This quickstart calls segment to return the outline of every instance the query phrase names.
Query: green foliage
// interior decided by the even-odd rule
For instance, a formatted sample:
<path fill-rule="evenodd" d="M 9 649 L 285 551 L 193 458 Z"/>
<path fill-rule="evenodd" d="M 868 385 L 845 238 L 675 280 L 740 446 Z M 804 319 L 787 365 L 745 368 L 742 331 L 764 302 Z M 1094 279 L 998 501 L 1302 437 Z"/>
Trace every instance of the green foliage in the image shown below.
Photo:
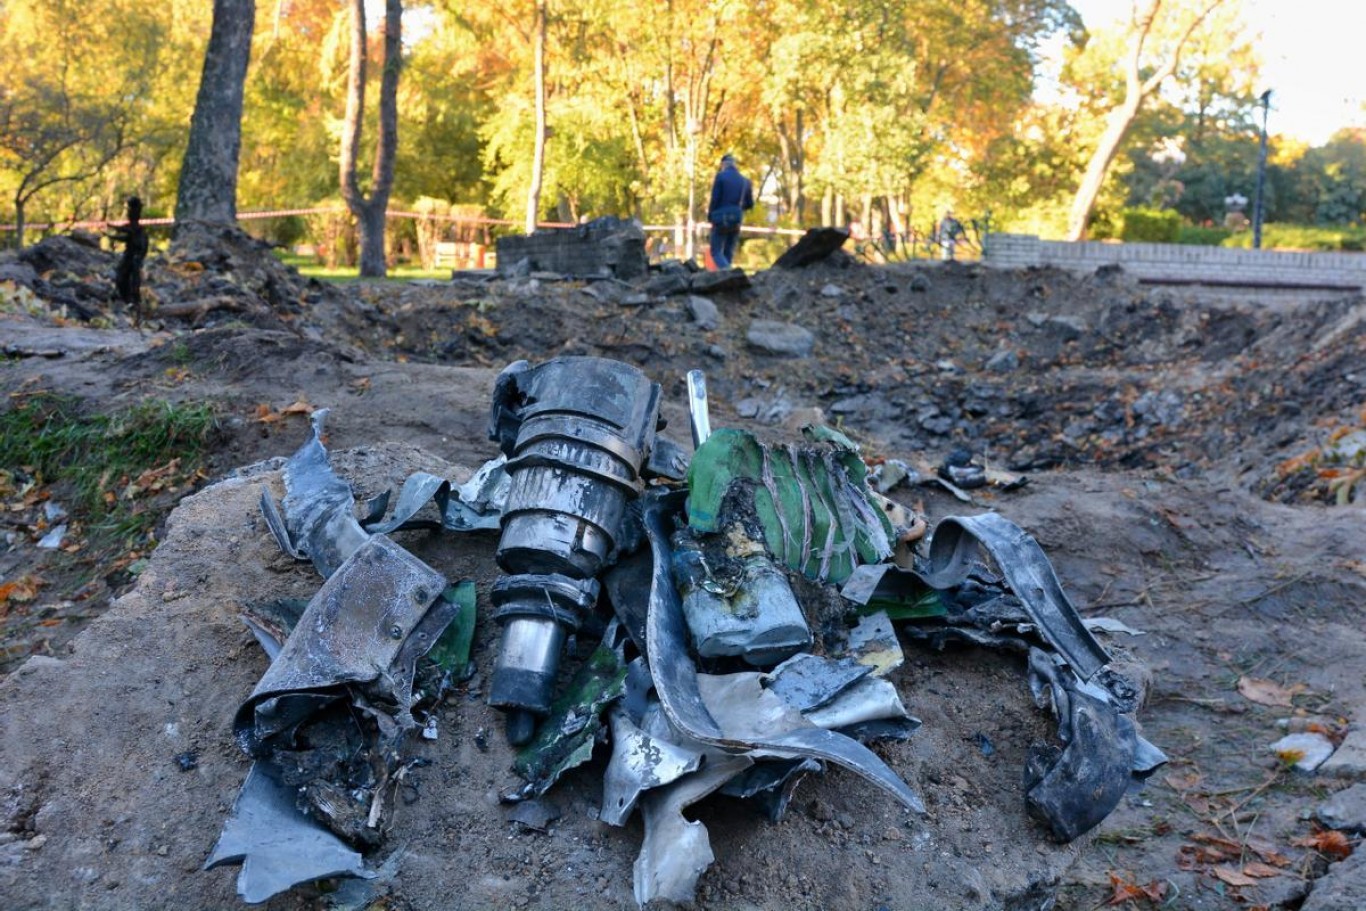
<path fill-rule="evenodd" d="M 38 393 L 16 398 L 8 410 L 0 414 L 0 465 L 25 471 L 44 484 L 64 483 L 70 486 L 72 512 L 113 537 L 129 541 L 150 531 L 160 514 L 137 498 L 149 472 L 168 484 L 185 483 L 200 471 L 217 422 L 211 406 L 150 401 L 115 414 L 85 414 L 75 398 L 48 393 Z"/>
<path fill-rule="evenodd" d="M 1219 246 L 1235 233 L 1229 228 L 1201 226 L 1182 224 L 1175 242 L 1184 245 Z"/>
<path fill-rule="evenodd" d="M 1182 220 L 1180 215 L 1176 211 L 1135 208 L 1124 210 L 1121 215 L 1120 239 L 1130 242 L 1176 243 L 1180 235 Z"/>
<path fill-rule="evenodd" d="M 340 198 L 333 197 L 318 201 L 314 207 L 323 210 L 306 217 L 308 239 L 314 246 L 321 261 L 328 267 L 352 267 L 358 263 L 359 241 L 355 219 Z"/>
<path fill-rule="evenodd" d="M 1347 227 L 1333 228 L 1317 226 L 1277 223 L 1264 225 L 1262 231 L 1262 248 L 1269 249 L 1305 250 L 1316 251 L 1360 251 L 1366 248 L 1366 227 Z M 1222 246 L 1234 248 L 1251 248 L 1252 231 L 1245 231 L 1234 235 L 1223 241 Z"/>

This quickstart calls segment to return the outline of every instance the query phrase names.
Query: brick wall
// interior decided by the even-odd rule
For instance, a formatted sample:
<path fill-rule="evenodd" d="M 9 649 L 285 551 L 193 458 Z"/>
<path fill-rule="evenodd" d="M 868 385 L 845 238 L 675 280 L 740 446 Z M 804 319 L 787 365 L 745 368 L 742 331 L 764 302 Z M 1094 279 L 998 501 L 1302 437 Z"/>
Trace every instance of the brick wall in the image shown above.
<path fill-rule="evenodd" d="M 1103 265 L 1117 265 L 1143 281 L 1192 282 L 1221 285 L 1263 285 L 1318 288 L 1336 287 L 1366 289 L 1366 254 L 1252 250 L 1166 244 L 1044 241 L 1032 235 L 994 234 L 988 235 L 983 263 L 998 268 L 1049 266 L 1088 273 Z"/>

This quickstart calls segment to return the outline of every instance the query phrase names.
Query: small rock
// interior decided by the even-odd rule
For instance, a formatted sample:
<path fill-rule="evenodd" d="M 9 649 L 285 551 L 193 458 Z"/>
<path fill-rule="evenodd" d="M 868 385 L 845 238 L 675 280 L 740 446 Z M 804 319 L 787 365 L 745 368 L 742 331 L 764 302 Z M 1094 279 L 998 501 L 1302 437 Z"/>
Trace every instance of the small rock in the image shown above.
<path fill-rule="evenodd" d="M 642 292 L 634 292 L 623 296 L 619 302 L 621 306 L 642 306 L 650 302 L 651 297 L 648 293 Z"/>
<path fill-rule="evenodd" d="M 1308 772 L 1313 771 L 1325 762 L 1334 752 L 1333 744 L 1328 738 L 1316 733 L 1290 734 L 1273 743 L 1269 748 L 1280 757 L 1285 757 L 1287 761 L 1291 755 L 1298 755 L 1293 764 L 1294 768 Z"/>
<path fill-rule="evenodd" d="M 1329 759 L 1324 762 L 1319 771 L 1323 774 L 1344 777 L 1359 777 L 1366 776 L 1366 730 L 1353 730 L 1348 733 L 1345 739 Z"/>
<path fill-rule="evenodd" d="M 821 296 L 828 298 L 840 298 L 844 293 L 844 289 L 832 283 L 822 287 L 820 292 Z"/>
<path fill-rule="evenodd" d="M 909 285 L 911 291 L 918 293 L 927 293 L 931 287 L 931 283 L 928 277 L 923 274 L 916 274 L 911 279 Z"/>
<path fill-rule="evenodd" d="M 751 283 L 748 277 L 742 269 L 734 268 L 727 270 L 712 272 L 700 272 L 691 276 L 689 284 L 692 290 L 699 294 L 708 294 L 726 291 L 742 290 L 749 287 Z"/>
<path fill-rule="evenodd" d="M 706 331 L 714 330 L 720 326 L 719 310 L 716 305 L 707 298 L 694 295 L 690 295 L 685 302 L 691 317 L 698 327 Z"/>
<path fill-rule="evenodd" d="M 800 326 L 768 320 L 755 320 L 750 323 L 746 338 L 751 346 L 767 353 L 799 357 L 806 357 L 810 355 L 814 346 L 815 337 L 810 331 Z"/>
<path fill-rule="evenodd" d="M 1001 349 L 984 363 L 984 370 L 1001 373 L 1011 372 L 1019 368 L 1020 362 L 1018 354 L 1012 349 Z"/>
<path fill-rule="evenodd" d="M 1316 808 L 1315 815 L 1323 824 L 1331 828 L 1353 833 L 1366 832 L 1366 784 L 1357 784 L 1333 795 Z"/>
<path fill-rule="evenodd" d="M 23 846 L 25 850 L 35 851 L 42 848 L 46 843 L 49 837 L 45 834 L 40 834 L 24 842 Z"/>
<path fill-rule="evenodd" d="M 1366 852 L 1359 851 L 1344 860 L 1331 865 L 1327 874 L 1313 882 L 1313 886 L 1308 898 L 1301 907 L 1301 911 L 1341 911 L 1345 909 L 1366 907 Z"/>

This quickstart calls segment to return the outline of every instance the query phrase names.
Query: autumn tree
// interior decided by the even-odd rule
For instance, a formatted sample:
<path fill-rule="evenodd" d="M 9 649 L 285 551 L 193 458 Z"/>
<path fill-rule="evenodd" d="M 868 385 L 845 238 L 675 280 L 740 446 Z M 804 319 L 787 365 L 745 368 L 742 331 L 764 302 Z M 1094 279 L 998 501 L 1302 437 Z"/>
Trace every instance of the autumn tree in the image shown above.
<path fill-rule="evenodd" d="M 250 55 L 255 13 L 255 0 L 214 0 L 212 25 L 179 182 L 175 213 L 177 222 L 200 221 L 227 224 L 236 223 L 236 199 L 244 89 Z"/>
<path fill-rule="evenodd" d="M 78 218 L 92 210 L 91 200 L 115 164 L 147 135 L 151 90 L 159 61 L 158 52 L 166 31 L 164 21 L 138 4 L 111 0 L 99 9 L 69 0 L 7 0 L 0 16 L 0 186 L 15 215 L 17 243 L 21 245 L 32 208 L 41 205 L 50 213 L 61 209 L 65 218 Z"/>
<path fill-rule="evenodd" d="M 397 96 L 401 63 L 401 0 L 386 0 L 383 32 L 377 137 L 368 197 L 362 191 L 356 172 L 361 149 L 368 64 L 367 32 L 364 0 L 351 0 L 352 28 L 346 109 L 342 129 L 339 169 L 342 194 L 348 208 L 357 217 L 360 233 L 360 276 L 365 277 L 384 277 L 386 273 L 385 240 L 386 213 L 393 182 L 398 140 Z"/>
<path fill-rule="evenodd" d="M 1068 240 L 1081 240 L 1109 169 L 1145 102 L 1180 70 L 1183 55 L 1196 32 L 1225 0 L 1134 0 L 1129 18 L 1117 44 L 1123 51 L 1118 63 L 1123 80 L 1122 94 L 1105 115 L 1105 125 L 1090 156 L 1071 207 L 1067 230 Z"/>

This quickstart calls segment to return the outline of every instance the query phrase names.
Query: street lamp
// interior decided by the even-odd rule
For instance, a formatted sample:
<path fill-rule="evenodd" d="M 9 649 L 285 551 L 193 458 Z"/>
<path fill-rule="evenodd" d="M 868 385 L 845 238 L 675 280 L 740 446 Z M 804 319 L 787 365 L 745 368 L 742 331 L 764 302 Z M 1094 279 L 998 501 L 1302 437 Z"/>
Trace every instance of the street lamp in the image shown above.
<path fill-rule="evenodd" d="M 1260 147 L 1253 218 L 1253 249 L 1261 249 L 1261 231 L 1264 213 L 1264 189 L 1267 152 L 1267 122 L 1269 114 L 1269 105 L 1272 92 L 1269 88 L 1259 97 L 1263 110 L 1263 119 L 1260 137 Z"/>

